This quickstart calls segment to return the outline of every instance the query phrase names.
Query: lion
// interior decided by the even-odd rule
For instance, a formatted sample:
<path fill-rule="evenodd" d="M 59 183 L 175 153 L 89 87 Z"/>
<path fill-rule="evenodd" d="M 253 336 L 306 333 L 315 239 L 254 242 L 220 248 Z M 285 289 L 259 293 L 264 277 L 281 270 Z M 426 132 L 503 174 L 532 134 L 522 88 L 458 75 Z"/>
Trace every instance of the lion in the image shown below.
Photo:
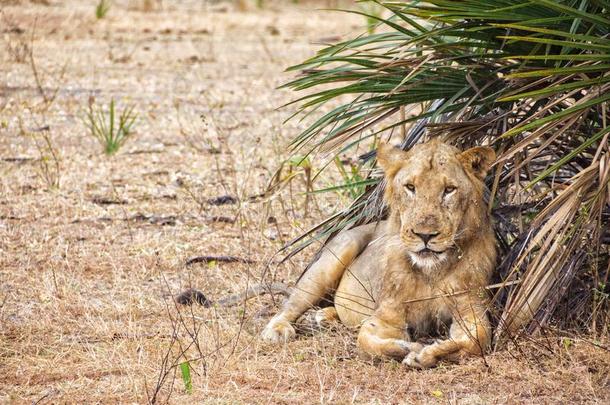
<path fill-rule="evenodd" d="M 321 324 L 338 320 L 349 327 L 359 327 L 357 345 L 361 352 L 371 357 L 396 359 L 413 368 L 427 368 L 435 366 L 441 360 L 454 360 L 462 356 L 482 354 L 490 344 L 491 329 L 486 310 L 489 301 L 483 289 L 489 283 L 496 261 L 496 244 L 490 217 L 484 199 L 484 177 L 495 159 L 493 148 L 477 147 L 463 151 L 437 140 L 433 140 L 404 151 L 387 144 L 380 145 L 377 154 L 378 162 L 384 172 L 386 185 L 384 197 L 390 212 L 387 220 L 360 226 L 341 232 L 327 243 L 320 256 L 302 276 L 278 313 L 268 323 L 262 332 L 263 340 L 274 343 L 286 342 L 296 335 L 294 324 L 303 314 L 329 296 L 333 297 L 332 306 L 318 310 L 314 317 Z M 448 327 L 448 337 L 426 344 L 413 339 L 443 328 Z"/>

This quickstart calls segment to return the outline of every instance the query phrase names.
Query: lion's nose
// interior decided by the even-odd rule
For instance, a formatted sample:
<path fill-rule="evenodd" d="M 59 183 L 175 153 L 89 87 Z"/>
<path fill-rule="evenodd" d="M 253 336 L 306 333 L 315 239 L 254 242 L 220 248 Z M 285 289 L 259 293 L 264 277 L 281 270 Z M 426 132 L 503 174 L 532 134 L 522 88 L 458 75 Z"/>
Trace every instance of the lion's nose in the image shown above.
<path fill-rule="evenodd" d="M 439 233 L 422 233 L 412 232 L 416 235 L 421 239 L 423 240 L 425 244 L 426 244 L 433 238 L 439 235 Z"/>

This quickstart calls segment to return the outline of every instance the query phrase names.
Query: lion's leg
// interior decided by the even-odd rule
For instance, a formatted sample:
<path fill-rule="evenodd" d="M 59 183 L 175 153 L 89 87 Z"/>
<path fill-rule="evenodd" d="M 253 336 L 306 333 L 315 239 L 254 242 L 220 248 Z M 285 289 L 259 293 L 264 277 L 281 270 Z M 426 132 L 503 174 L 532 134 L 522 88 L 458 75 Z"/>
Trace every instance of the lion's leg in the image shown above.
<path fill-rule="evenodd" d="M 380 357 L 390 357 L 395 359 L 402 360 L 409 352 L 420 350 L 422 346 L 418 343 L 410 341 L 410 337 L 407 331 L 407 326 L 404 321 L 404 316 L 390 309 L 385 309 L 381 306 L 373 316 L 368 319 L 362 324 L 358 337 L 358 347 L 364 352 L 369 355 Z"/>
<path fill-rule="evenodd" d="M 449 339 L 438 341 L 430 345 L 424 347 L 418 352 L 411 352 L 403 361 L 407 366 L 418 368 L 427 368 L 435 366 L 439 361 L 445 358 L 449 359 L 466 355 L 473 355 L 482 354 L 488 347 L 490 343 L 491 331 L 489 321 L 483 309 L 473 309 L 462 315 L 458 314 L 454 317 L 449 334 Z"/>
<path fill-rule="evenodd" d="M 401 302 L 391 299 L 384 299 L 379 303 L 379 307 L 375 310 L 375 314 L 362 323 L 358 337 L 358 348 L 367 354 L 378 357 L 391 357 L 398 360 L 402 360 L 409 352 L 421 349 L 421 344 L 412 341 L 407 330 L 406 318 L 404 312 L 404 307 Z"/>
<path fill-rule="evenodd" d="M 374 236 L 376 224 L 368 224 L 341 233 L 331 240 L 324 249 L 319 258 L 303 275 L 295 287 L 292 293 L 284 304 L 282 309 L 277 315 L 273 317 L 262 332 L 263 339 L 275 343 L 288 340 L 296 334 L 292 325 L 303 313 L 320 302 L 323 297 L 335 290 L 347 266 L 363 251 Z"/>

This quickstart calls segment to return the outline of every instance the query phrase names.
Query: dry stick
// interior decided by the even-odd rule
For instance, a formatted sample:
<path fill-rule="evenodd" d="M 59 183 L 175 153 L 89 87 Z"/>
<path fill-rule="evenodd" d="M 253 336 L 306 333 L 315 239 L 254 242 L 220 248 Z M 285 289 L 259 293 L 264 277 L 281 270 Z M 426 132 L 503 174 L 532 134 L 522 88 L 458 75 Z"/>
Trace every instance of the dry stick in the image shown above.
<path fill-rule="evenodd" d="M 195 321 L 197 318 L 193 313 L 191 308 L 191 317 L 194 329 L 193 333 L 189 330 L 177 305 L 177 299 L 174 303 L 178 316 L 177 321 L 172 317 L 166 302 L 166 308 L 174 329 L 174 336 L 177 336 L 176 324 L 181 324 L 189 335 L 191 339 L 191 343 L 184 349 L 178 340 L 177 342 L 177 337 L 171 342 L 170 347 L 166 355 L 164 365 L 162 365 L 163 371 L 160 375 L 153 398 L 155 400 L 159 392 L 171 370 L 176 370 L 180 363 L 178 359 L 184 357 L 186 362 L 191 362 L 199 360 L 204 360 L 204 369 L 207 369 L 205 358 L 213 354 L 221 352 L 220 350 L 234 342 L 231 352 L 223 364 L 225 364 L 228 359 L 235 351 L 240 336 L 242 332 L 245 319 L 245 310 L 242 316 L 242 321 L 239 329 L 236 335 L 224 343 L 220 343 L 219 330 L 216 330 L 216 348 L 212 351 L 208 353 L 204 353 L 199 346 L 198 336 L 200 327 L 198 328 Z M 181 351 L 170 367 L 167 367 L 169 352 L 176 341 L 181 347 Z M 198 349 L 199 357 L 188 358 L 185 353 L 194 345 Z M 163 276 L 167 288 L 170 288 L 167 280 Z M 216 322 L 218 328 L 220 323 Z M 170 391 L 168 398 L 172 395 Z M 172 382 L 172 388 L 175 379 Z"/>
<path fill-rule="evenodd" d="M 214 158 L 215 166 L 217 173 L 217 178 L 224 189 L 225 194 L 231 194 L 230 188 L 224 180 L 225 177 L 221 167 L 219 155 L 215 153 Z M 229 147 L 225 133 L 218 126 L 217 127 L 213 121 L 212 124 L 217 129 L 218 133 L 218 139 L 221 146 L 224 150 L 229 151 Z M 229 161 L 234 163 L 233 159 L 229 159 Z M 234 165 L 230 169 L 235 169 Z M 235 188 L 235 192 L 237 192 L 237 188 Z M 213 117 L 210 118 L 213 120 Z"/>
<path fill-rule="evenodd" d="M 145 378 L 145 385 L 148 401 L 151 404 L 155 404 L 157 400 L 157 397 L 167 378 L 170 372 L 167 367 L 172 349 L 177 340 L 177 335 L 176 324 L 169 310 L 169 307 L 166 300 L 164 298 L 164 302 L 169 319 L 172 325 L 172 338 L 166 351 L 161 361 L 161 365 L 157 379 L 156 385 L 151 398 L 149 395 L 148 385 Z M 157 265 L 158 263 L 158 257 L 157 259 Z"/>
<path fill-rule="evenodd" d="M 158 375 L 156 385 L 151 397 L 148 397 L 148 389 L 146 381 L 145 382 L 146 390 L 149 403 L 155 404 L 157 400 L 157 397 L 165 383 L 166 380 L 170 372 L 171 366 L 169 370 L 168 368 L 169 358 L 173 347 L 177 340 L 177 332 L 173 318 L 171 315 L 166 301 L 165 303 L 166 307 L 172 326 L 173 332 L 172 339 L 162 359 L 161 364 L 161 368 Z"/>
<path fill-rule="evenodd" d="M 217 172 L 217 178 L 220 179 L 221 184 L 229 196 L 232 194 L 238 197 L 233 201 L 238 204 L 235 215 L 236 221 L 240 224 L 246 219 L 243 216 L 243 207 L 239 191 L 239 187 L 236 175 L 233 176 L 233 192 L 229 191 L 229 186 L 224 181 L 224 175 L 221 169 L 220 159 L 219 155 L 214 154 L 214 159 Z M 228 140 L 228 137 L 224 130 L 221 126 L 216 124 L 214 117 L 211 117 L 212 122 L 218 133 L 218 138 L 220 143 L 224 150 L 230 151 Z M 230 171 L 235 174 L 237 173 L 235 159 L 228 159 Z M 240 225 L 239 228 L 242 239 L 244 238 L 244 227 Z"/>
<path fill-rule="evenodd" d="M 217 353 L 222 349 L 225 347 L 229 346 L 229 344 L 235 339 L 235 335 L 233 337 L 227 340 L 227 342 L 220 345 L 217 345 L 215 349 L 209 352 L 205 353 L 201 352 L 199 357 L 190 358 L 189 360 L 187 357 L 187 361 L 192 362 L 190 361 L 204 360 L 206 356 L 210 356 Z M 201 319 L 202 318 L 196 317 L 193 313 L 192 317 L 193 321 Z M 220 340 L 217 335 L 216 340 L 216 342 Z M 219 326 L 217 321 L 215 326 Z M 206 326 L 204 322 L 202 326 Z M 185 353 L 181 353 L 181 357 L 183 354 Z M 216 331 L 218 334 L 218 329 Z"/>
<path fill-rule="evenodd" d="M 400 108 L 400 118 L 403 123 L 400 127 L 402 141 L 404 142 L 406 139 L 406 122 L 405 124 L 406 118 L 406 114 L 405 107 L 403 104 Z"/>
<path fill-rule="evenodd" d="M 313 188 L 311 176 L 311 167 L 309 166 L 303 168 L 305 175 L 305 187 L 306 189 L 304 205 L 304 217 L 307 218 L 308 214 L 309 200 L 312 194 L 310 194 L 314 191 Z"/>
<path fill-rule="evenodd" d="M 61 175 L 60 158 L 53 145 L 50 138 L 50 133 L 49 128 L 48 126 L 42 127 L 41 132 L 43 133 L 42 137 L 46 145 L 47 149 L 51 155 L 53 162 L 55 170 L 55 177 L 49 169 L 49 166 L 45 159 L 43 155 L 43 150 L 35 139 L 35 143 L 38 150 L 41 156 L 40 160 L 44 177 L 46 182 L 49 187 L 54 187 L 59 188 L 60 186 Z"/>
<path fill-rule="evenodd" d="M 46 104 L 49 101 L 42 85 L 34 59 L 33 54 L 34 50 L 33 45 L 34 47 L 34 40 L 37 22 L 38 18 L 36 17 L 33 24 L 32 32 L 30 42 L 30 46 L 29 55 L 30 63 L 32 70 L 36 83 L 38 89 Z"/>
<path fill-rule="evenodd" d="M 138 49 L 143 42 L 146 42 L 143 40 L 136 40 L 130 52 L 127 53 L 122 56 L 115 58 L 114 55 L 111 42 L 109 42 L 109 59 L 114 63 L 124 60 L 128 61 Z"/>
<path fill-rule="evenodd" d="M 59 87 L 56 88 L 51 96 L 48 96 L 45 91 L 35 62 L 34 55 L 34 48 L 35 34 L 37 22 L 38 18 L 36 17 L 34 21 L 32 32 L 30 40 L 30 47 L 28 55 L 29 56 L 31 69 L 33 73 L 37 88 L 45 103 L 47 109 L 55 99 L 59 91 Z M 60 76 L 61 80 L 64 77 L 67 69 L 67 61 L 62 68 Z"/>
<path fill-rule="evenodd" d="M 263 49 L 265 53 L 268 57 L 270 62 L 272 63 L 276 63 L 277 62 L 275 58 L 272 53 L 268 47 L 266 42 L 263 36 L 259 36 Z"/>
<path fill-rule="evenodd" d="M 57 394 L 60 391 L 53 389 L 47 393 L 40 398 L 31 404 L 36 405 L 40 403 L 44 400 L 53 395 Z"/>
<path fill-rule="evenodd" d="M 4 296 L 1 303 L 0 304 L 0 310 L 2 310 L 2 309 L 8 300 L 8 294 Z"/>
<path fill-rule="evenodd" d="M 251 178 L 254 172 L 254 160 L 250 158 L 250 165 L 246 173 L 246 176 L 243 180 L 242 185 L 243 185 L 241 190 L 239 189 L 239 185 L 237 177 L 237 173 L 235 161 L 234 159 L 230 159 L 232 172 L 234 173 L 233 178 L 235 193 L 236 196 L 238 196 L 237 201 L 238 204 L 237 209 L 236 219 L 240 218 L 239 219 L 239 229 L 242 240 L 249 240 L 244 233 L 245 223 L 249 222 L 244 209 L 244 206 L 239 196 L 243 196 L 247 194 L 247 184 Z M 243 148 L 240 148 L 240 152 L 242 153 L 242 162 L 246 160 L 243 154 L 244 153 Z"/>
<path fill-rule="evenodd" d="M 149 401 L 151 403 L 156 403 L 157 397 L 161 389 L 165 384 L 167 378 L 172 371 L 174 371 L 174 377 L 170 386 L 170 391 L 167 400 L 172 396 L 175 379 L 175 371 L 181 362 L 178 361 L 183 357 L 190 362 L 185 353 L 190 349 L 192 345 L 195 345 L 199 353 L 197 360 L 204 360 L 204 371 L 205 369 L 205 355 L 199 346 L 198 338 L 199 328 L 196 328 L 192 334 L 184 320 L 174 301 L 174 305 L 177 311 L 178 319 L 175 319 L 172 315 L 167 300 L 164 300 L 165 307 L 172 326 L 172 339 L 166 352 L 162 360 L 161 368 L 153 394 Z M 178 338 L 178 331 L 181 324 L 192 339 L 191 343 L 185 348 L 183 348 Z M 168 368 L 170 354 L 173 346 L 177 343 L 180 347 L 180 352 L 172 361 L 171 365 Z M 166 287 L 170 288 L 165 276 L 162 274 Z"/>
<path fill-rule="evenodd" d="M 191 197 L 199 206 L 199 213 L 203 212 L 205 204 L 204 201 L 199 199 L 191 189 L 188 184 L 187 182 L 183 180 L 179 182 L 179 186 L 187 192 Z"/>
<path fill-rule="evenodd" d="M 233 339 L 234 343 L 229 354 L 226 356 L 225 360 L 222 365 L 224 367 L 228 361 L 230 357 L 234 354 L 237 348 L 237 345 L 241 336 L 246 319 L 246 305 L 248 298 L 246 294 L 241 301 L 242 301 L 241 315 L 239 324 L 239 328 L 237 333 Z M 250 274 L 249 270 L 246 274 L 246 284 L 247 288 L 246 293 L 252 288 L 247 285 L 250 283 Z M 249 341 L 252 342 L 252 340 Z"/>
<path fill-rule="evenodd" d="M 26 130 L 21 115 L 18 119 L 19 130 L 21 135 L 31 137 L 40 157 L 39 159 L 29 159 L 32 160 L 36 160 L 39 164 L 40 176 L 50 189 L 54 187 L 59 188 L 61 172 L 60 162 L 60 158 L 50 139 L 50 129 L 48 125 L 41 126 L 37 121 L 38 128 L 31 131 Z M 45 146 L 40 146 L 36 133 L 38 132 L 43 133 L 42 137 L 46 146 L 51 155 L 55 168 L 55 175 L 52 174 L 52 170 L 50 170 L 45 154 Z"/>
<path fill-rule="evenodd" d="M 490 291 L 496 289 L 498 289 L 518 284 L 522 281 L 520 280 L 513 280 L 515 281 L 503 282 L 487 286 L 480 288 L 475 288 L 462 290 L 454 292 L 439 294 L 426 297 L 402 301 L 404 303 L 412 303 L 426 301 L 444 297 L 448 297 L 466 294 L 470 292 L 484 290 Z"/>
<path fill-rule="evenodd" d="M 3 157 L 5 158 L 0 158 L 0 161 L 11 163 L 23 163 L 32 161 L 36 160 L 36 159 L 28 157 Z"/>
<path fill-rule="evenodd" d="M 574 337 L 571 339 L 578 340 L 579 340 L 589 344 L 595 347 L 599 348 L 608 352 L 610 352 L 610 347 L 602 345 L 602 344 L 594 342 L 584 338 L 580 337 Z"/>
<path fill-rule="evenodd" d="M 191 314 L 193 321 L 193 332 L 190 331 L 184 320 L 184 318 L 179 310 L 176 300 L 174 300 L 173 303 L 178 315 L 178 319 L 191 339 L 191 344 L 188 345 L 186 349 L 183 350 L 183 355 L 193 344 L 196 348 L 200 356 L 203 356 L 203 352 L 199 344 L 198 338 L 201 325 L 197 326 L 194 318 L 194 314 L 191 308 Z M 168 291 L 170 287 L 165 276 L 163 276 Z M 204 362 L 204 371 L 205 369 L 205 360 Z M 179 359 L 182 355 L 178 357 Z"/>
<path fill-rule="evenodd" d="M 134 239 L 134 237 L 131 225 L 128 219 L 128 216 L 126 211 L 122 204 L 118 204 L 120 208 L 123 213 L 124 219 L 126 222 L 131 242 L 133 243 Z M 111 185 L 113 193 L 117 201 L 123 201 L 118 194 L 116 189 L 113 183 L 111 181 Z"/>
<path fill-rule="evenodd" d="M 606 200 L 605 195 L 607 191 L 608 183 L 608 178 L 610 174 L 609 168 L 603 163 L 608 163 L 608 159 L 602 160 L 606 156 L 601 154 L 605 145 L 607 150 L 607 141 L 609 133 L 607 133 L 600 143 L 594 157 L 594 161 L 598 161 L 598 165 L 600 169 L 599 174 L 599 184 L 597 192 L 602 195 L 601 200 L 602 206 L 597 208 L 596 223 L 597 229 L 591 235 L 596 241 L 593 247 L 595 250 L 594 256 L 600 258 L 600 253 L 601 237 L 603 232 L 602 221 L 603 206 Z M 593 293 L 593 307 L 591 313 L 591 329 L 597 333 L 597 325 L 598 311 L 603 303 L 603 299 L 596 303 L 597 299 L 597 294 Z M 600 279 L 599 263 L 595 263 L 590 266 L 594 281 L 596 286 L 601 286 Z M 603 113 L 602 118 L 603 126 L 606 127 L 605 108 L 602 108 Z M 606 270 L 605 277 L 607 281 L 608 273 Z M 608 264 L 610 270 L 610 260 Z M 592 252 L 589 250 L 589 254 Z"/>
<path fill-rule="evenodd" d="M 488 214 L 492 214 L 494 200 L 498 191 L 501 176 L 502 172 L 501 167 L 497 167 L 496 169 L 495 167 L 495 173 L 491 191 L 490 192 L 490 196 L 488 206 Z M 504 145 L 502 145 L 500 151 L 498 152 L 503 153 Z"/>

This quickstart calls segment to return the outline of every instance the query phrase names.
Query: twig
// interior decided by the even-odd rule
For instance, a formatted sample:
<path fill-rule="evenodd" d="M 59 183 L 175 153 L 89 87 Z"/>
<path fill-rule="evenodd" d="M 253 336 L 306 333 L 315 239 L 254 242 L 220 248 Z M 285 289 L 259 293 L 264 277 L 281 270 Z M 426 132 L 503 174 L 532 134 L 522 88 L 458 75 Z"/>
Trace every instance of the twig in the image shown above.
<path fill-rule="evenodd" d="M 496 289 L 498 289 L 518 284 L 522 281 L 520 280 L 516 280 L 512 281 L 508 281 L 486 286 L 482 288 L 467 289 L 448 293 L 438 294 L 426 297 L 414 299 L 403 301 L 403 303 L 412 303 L 426 301 L 435 299 L 460 295 L 466 294 L 470 292 L 482 290 L 490 291 Z"/>
<path fill-rule="evenodd" d="M 31 37 L 30 41 L 30 45 L 29 54 L 30 64 L 36 83 L 39 92 L 43 98 L 46 104 L 49 101 L 42 85 L 38 72 L 33 55 L 34 51 L 34 41 L 37 22 L 38 18 L 35 18 L 33 25 Z"/>
<path fill-rule="evenodd" d="M 58 391 L 58 390 L 53 389 L 47 393 L 33 403 L 33 405 L 36 405 L 40 403 L 45 399 L 59 392 Z"/>
<path fill-rule="evenodd" d="M 37 160 L 38 159 L 27 157 L 7 157 L 3 158 L 0 158 L 0 161 L 11 163 L 23 163 Z"/>
<path fill-rule="evenodd" d="M 93 197 L 91 201 L 96 204 L 101 205 L 124 205 L 128 204 L 128 200 L 116 199 L 112 199 L 104 197 Z"/>
<path fill-rule="evenodd" d="M 28 54 L 30 62 L 30 66 L 36 83 L 37 88 L 44 101 L 45 106 L 45 110 L 49 108 L 57 96 L 60 86 L 56 87 L 54 91 L 53 89 L 52 95 L 48 95 L 44 89 L 41 78 L 38 71 L 34 57 L 34 50 L 35 34 L 38 17 L 34 20 L 32 32 L 30 40 L 30 45 Z M 60 81 L 63 81 L 68 65 L 67 61 L 62 68 L 60 75 Z"/>
<path fill-rule="evenodd" d="M 230 195 L 225 195 L 217 197 L 208 199 L 207 202 L 208 204 L 217 206 L 222 205 L 232 205 L 237 203 L 238 202 L 237 198 L 234 197 Z"/>

